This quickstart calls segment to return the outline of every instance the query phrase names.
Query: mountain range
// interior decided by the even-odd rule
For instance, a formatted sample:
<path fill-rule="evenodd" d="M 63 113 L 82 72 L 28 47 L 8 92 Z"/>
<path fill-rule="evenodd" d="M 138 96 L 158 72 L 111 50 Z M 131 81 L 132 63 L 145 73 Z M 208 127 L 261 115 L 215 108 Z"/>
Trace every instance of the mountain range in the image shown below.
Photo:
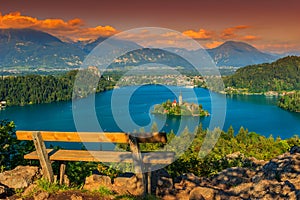
<path fill-rule="evenodd" d="M 96 46 L 108 38 L 100 37 L 94 41 L 85 43 L 83 42 L 64 42 L 56 37 L 47 33 L 41 31 L 29 29 L 0 29 L 0 65 L 5 69 L 20 67 L 33 69 L 40 68 L 45 68 L 49 69 L 54 68 L 76 68 L 80 67 L 84 59 Z M 234 41 L 228 41 L 216 48 L 206 50 L 215 62 L 217 66 L 228 66 L 239 67 L 256 64 L 271 62 L 279 57 L 262 52 L 250 45 L 246 43 Z M 112 66 L 122 67 L 131 65 L 135 66 L 148 63 L 157 63 L 166 64 L 170 66 L 181 66 L 190 68 L 189 64 L 186 60 L 175 54 L 161 49 L 154 49 L 144 48 L 134 42 L 122 40 L 109 40 L 109 45 L 113 46 L 117 43 L 122 46 L 126 47 L 128 46 L 137 49 L 122 56 L 112 63 Z M 184 49 L 175 49 L 175 52 L 180 51 L 181 55 L 190 54 L 197 55 L 198 51 L 204 51 L 202 50 L 191 51 Z"/>
<path fill-rule="evenodd" d="M 0 66 L 7 67 L 18 67 L 41 68 L 80 67 L 81 61 L 84 59 L 85 55 L 82 50 L 74 45 L 69 43 L 63 42 L 59 39 L 47 33 L 39 31 L 28 29 L 0 29 Z"/>

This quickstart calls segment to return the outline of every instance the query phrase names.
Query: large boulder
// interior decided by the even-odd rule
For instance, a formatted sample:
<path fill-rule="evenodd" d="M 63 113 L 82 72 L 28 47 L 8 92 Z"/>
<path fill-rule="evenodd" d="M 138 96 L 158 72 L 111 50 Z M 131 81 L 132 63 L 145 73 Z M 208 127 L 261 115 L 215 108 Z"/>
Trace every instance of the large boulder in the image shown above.
<path fill-rule="evenodd" d="M 290 154 L 293 154 L 300 153 L 300 146 L 293 146 L 290 150 Z"/>
<path fill-rule="evenodd" d="M 245 158 L 244 163 L 245 167 L 234 167 L 226 169 L 212 177 L 208 178 L 198 177 L 192 174 L 184 174 L 174 180 L 174 186 L 173 193 L 165 195 L 162 199 L 218 199 L 222 200 L 253 199 L 300 199 L 300 155 L 298 147 L 293 147 L 290 152 L 279 156 L 269 161 L 264 161 L 253 158 Z M 231 158 L 241 157 L 238 153 L 236 153 L 229 156 Z"/>
<path fill-rule="evenodd" d="M 245 183 L 240 185 L 236 187 L 231 187 L 230 192 L 239 197 L 245 199 L 293 199 L 297 199 L 296 196 L 297 195 L 295 189 L 291 183 L 287 182 L 279 182 L 275 180 L 262 180 L 257 183 Z"/>
<path fill-rule="evenodd" d="M 45 191 L 41 191 L 43 192 L 40 192 L 36 194 L 35 194 L 33 198 L 35 199 L 33 200 L 47 200 L 49 196 L 49 193 Z"/>
<path fill-rule="evenodd" d="M 9 188 L 6 186 L 0 184 L 0 199 L 4 198 L 9 192 Z"/>
<path fill-rule="evenodd" d="M 247 168 L 236 167 L 232 167 L 224 170 L 211 178 L 211 184 L 218 187 L 222 189 L 228 189 L 232 187 L 232 186 L 236 186 L 242 183 L 244 183 L 251 182 L 251 178 L 254 176 L 255 172 Z"/>
<path fill-rule="evenodd" d="M 10 188 L 15 189 L 19 189 L 28 187 L 35 179 L 39 177 L 39 171 L 38 167 L 32 166 L 19 166 L 14 169 L 9 171 L 6 171 L 2 173 L 0 173 L 0 183 Z"/>
<path fill-rule="evenodd" d="M 164 196 L 168 194 L 172 193 L 173 189 L 173 180 L 172 178 L 165 169 L 161 169 L 151 172 L 151 192 L 156 194 L 158 196 Z"/>
<path fill-rule="evenodd" d="M 113 182 L 113 191 L 117 193 L 122 195 L 125 194 L 135 195 L 137 196 L 142 194 L 143 192 L 143 184 L 135 174 L 131 173 L 124 173 L 126 174 L 122 174 L 118 177 L 114 178 Z"/>
<path fill-rule="evenodd" d="M 273 159 L 265 165 L 262 169 L 261 173 L 262 173 L 264 178 L 270 180 L 271 180 L 275 179 L 279 181 L 283 181 L 295 179 L 299 180 L 300 174 L 300 154 L 298 153 L 293 154 L 287 153 Z"/>
<path fill-rule="evenodd" d="M 112 188 L 111 178 L 107 176 L 93 174 L 93 175 L 90 176 L 86 178 L 85 183 L 83 189 L 91 191 L 99 190 L 100 187 L 105 187 L 109 189 L 113 189 Z"/>
<path fill-rule="evenodd" d="M 190 191 L 194 188 L 198 186 L 199 186 L 200 182 L 201 182 L 199 177 L 196 176 L 192 173 L 187 173 L 175 178 L 174 183 L 175 181 L 174 187 L 175 185 L 175 189 L 180 190 L 186 190 Z"/>

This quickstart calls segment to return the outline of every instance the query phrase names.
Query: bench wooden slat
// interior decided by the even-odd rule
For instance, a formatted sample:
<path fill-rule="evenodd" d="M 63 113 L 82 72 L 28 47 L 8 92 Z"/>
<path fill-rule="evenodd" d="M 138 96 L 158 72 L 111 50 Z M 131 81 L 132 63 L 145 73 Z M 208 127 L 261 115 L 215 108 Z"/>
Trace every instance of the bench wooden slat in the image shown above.
<path fill-rule="evenodd" d="M 36 151 L 32 151 L 34 152 L 29 153 L 25 155 L 24 154 L 24 159 L 38 159 L 38 156 Z M 46 150 L 49 156 L 49 153 L 51 156 L 51 152 L 54 150 L 52 149 L 46 149 Z"/>
<path fill-rule="evenodd" d="M 107 132 L 103 133 L 87 132 L 61 132 L 43 131 L 39 131 L 41 134 L 44 141 L 50 141 L 71 142 L 103 142 L 122 143 L 126 143 L 128 142 L 128 138 L 127 134 L 123 133 L 115 132 L 116 133 Z M 16 131 L 17 139 L 20 140 L 32 140 L 32 132 L 35 132 L 33 131 Z"/>
<path fill-rule="evenodd" d="M 131 153 L 132 152 L 117 152 L 99 151 L 73 150 L 60 150 L 51 156 L 50 155 L 50 160 L 72 161 L 78 161 L 97 162 L 132 162 Z"/>
<path fill-rule="evenodd" d="M 122 162 L 131 163 L 133 162 L 132 157 L 132 152 L 105 151 L 96 151 L 76 150 L 58 150 L 49 156 L 51 161 L 75 161 L 98 162 Z M 142 154 L 144 163 L 159 164 L 171 164 L 174 160 L 174 152 L 147 152 Z M 38 159 L 36 151 L 24 156 L 25 159 Z M 53 149 L 47 149 L 47 150 L 51 154 Z"/>
<path fill-rule="evenodd" d="M 160 152 L 154 151 L 156 152 L 150 152 L 144 153 L 142 154 L 143 158 L 143 162 L 145 163 L 154 164 L 170 164 L 174 162 L 175 160 L 175 154 L 174 152 L 170 152 L 166 151 Z"/>
<path fill-rule="evenodd" d="M 41 134 L 44 141 L 75 142 L 99 142 L 106 143 L 104 142 L 119 143 L 128 143 L 128 134 L 120 132 L 63 132 L 43 131 L 39 131 Z M 143 143 L 166 143 L 167 139 L 165 133 L 161 133 L 155 132 L 157 133 L 151 133 L 135 134 L 135 137 L 137 137 L 138 142 Z M 36 131 L 16 131 L 17 139 L 20 140 L 32 140 L 32 133 Z"/>

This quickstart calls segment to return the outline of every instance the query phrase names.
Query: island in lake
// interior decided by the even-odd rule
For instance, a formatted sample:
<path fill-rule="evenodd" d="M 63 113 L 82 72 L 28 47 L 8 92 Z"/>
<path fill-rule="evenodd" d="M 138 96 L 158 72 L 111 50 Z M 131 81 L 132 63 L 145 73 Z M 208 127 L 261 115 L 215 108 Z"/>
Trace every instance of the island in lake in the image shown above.
<path fill-rule="evenodd" d="M 178 116 L 198 116 L 203 117 L 208 116 L 210 115 L 208 111 L 204 110 L 201 104 L 183 102 L 182 97 L 182 95 L 181 92 L 178 101 L 178 103 L 176 99 L 172 102 L 169 100 L 166 101 L 161 104 L 158 104 L 154 106 L 154 110 L 151 112 L 154 114 L 160 114 Z"/>

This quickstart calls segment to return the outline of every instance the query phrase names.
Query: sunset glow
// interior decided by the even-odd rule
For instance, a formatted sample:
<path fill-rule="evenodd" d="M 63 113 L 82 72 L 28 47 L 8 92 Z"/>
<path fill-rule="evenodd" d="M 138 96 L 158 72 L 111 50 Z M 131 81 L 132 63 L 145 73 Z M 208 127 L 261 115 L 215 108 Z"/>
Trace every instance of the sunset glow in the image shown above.
<path fill-rule="evenodd" d="M 47 1 L 29 0 L 25 3 L 22 1 L 8 1 L 6 0 L 1 2 L 0 17 L 0 28 L 31 28 L 47 32 L 56 36 L 63 40 L 86 40 L 95 39 L 100 36 L 107 37 L 119 32 L 134 28 L 145 27 L 160 27 L 172 29 L 180 32 L 196 40 L 205 47 L 212 48 L 229 40 L 244 41 L 264 51 L 277 53 L 288 52 L 300 52 L 300 28 L 297 21 L 300 17 L 298 10 L 300 3 L 295 0 L 288 0 L 284 2 L 277 0 L 271 1 L 261 1 L 255 0 L 250 2 L 230 0 L 220 2 L 215 0 L 209 1 L 194 1 L 190 0 L 182 2 L 178 0 L 172 1 L 167 0 L 163 2 L 156 0 L 150 2 L 131 0 L 125 2 L 116 0 L 101 2 L 93 0 L 88 2 L 81 0 L 75 1 Z"/>

